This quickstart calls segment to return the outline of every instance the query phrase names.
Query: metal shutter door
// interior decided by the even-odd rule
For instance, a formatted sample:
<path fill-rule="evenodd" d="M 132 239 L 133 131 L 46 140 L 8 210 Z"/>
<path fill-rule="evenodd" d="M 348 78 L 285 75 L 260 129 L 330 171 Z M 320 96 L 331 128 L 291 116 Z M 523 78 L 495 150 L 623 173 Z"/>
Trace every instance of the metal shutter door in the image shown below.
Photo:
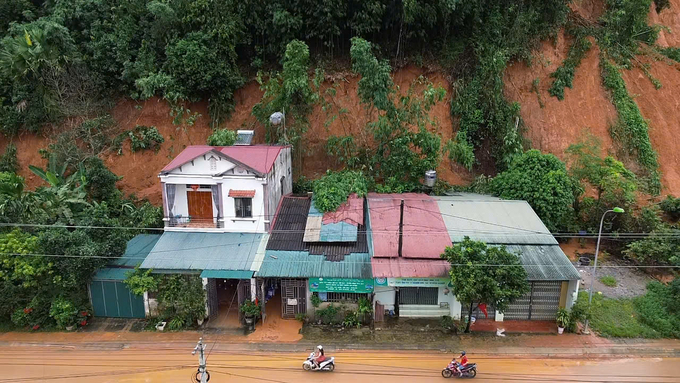
<path fill-rule="evenodd" d="M 534 282 L 533 287 L 531 318 L 533 320 L 554 320 L 559 306 L 562 281 L 547 281 L 545 282 Z"/>
<path fill-rule="evenodd" d="M 399 304 L 406 305 L 438 305 L 438 288 L 434 287 L 401 287 L 399 290 Z"/>

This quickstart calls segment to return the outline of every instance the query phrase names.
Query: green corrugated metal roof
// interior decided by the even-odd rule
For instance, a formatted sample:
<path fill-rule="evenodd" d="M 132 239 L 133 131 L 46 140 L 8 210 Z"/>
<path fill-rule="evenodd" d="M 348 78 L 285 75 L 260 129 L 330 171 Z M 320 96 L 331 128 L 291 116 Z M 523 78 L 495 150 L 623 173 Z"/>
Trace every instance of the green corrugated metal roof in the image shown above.
<path fill-rule="evenodd" d="M 161 237 L 161 234 L 140 234 L 128 241 L 125 253 L 120 258 L 116 259 L 112 263 L 112 265 L 125 266 L 134 267 L 142 263 L 142 262 L 150 252 Z"/>
<path fill-rule="evenodd" d="M 100 269 L 94 277 L 93 280 L 105 280 L 122 281 L 127 278 L 127 273 L 134 271 L 134 269 L 128 268 L 103 268 L 105 269 Z"/>
<path fill-rule="evenodd" d="M 577 280 L 581 279 L 580 274 L 558 245 L 539 246 L 533 245 L 507 245 L 506 249 L 511 252 L 520 254 L 520 258 L 523 266 L 527 272 L 527 279 L 531 281 L 556 280 Z"/>
<path fill-rule="evenodd" d="M 138 266 L 142 263 L 161 237 L 161 234 L 140 234 L 131 239 L 127 244 L 125 253 L 119 258 L 114 259 L 110 264 L 108 268 L 100 269 L 94 277 L 94 280 L 115 280 L 120 281 L 126 279 L 126 273 L 132 271 L 134 267 Z"/>
<path fill-rule="evenodd" d="M 164 270 L 235 270 L 256 271 L 253 264 L 256 259 L 264 235 L 257 233 L 216 233 L 194 232 L 182 232 L 166 231 L 140 266 L 145 269 Z"/>
<path fill-rule="evenodd" d="M 249 279 L 253 277 L 253 271 L 233 270 L 204 270 L 200 275 L 201 278 L 208 278 L 231 279 Z"/>
<path fill-rule="evenodd" d="M 366 253 L 353 253 L 346 255 L 342 261 L 329 261 L 322 255 L 311 255 L 306 251 L 293 251 L 267 250 L 261 266 L 255 276 L 262 277 L 276 277 L 299 278 L 321 277 L 336 278 L 352 278 L 363 279 L 372 278 L 370 254 Z"/>

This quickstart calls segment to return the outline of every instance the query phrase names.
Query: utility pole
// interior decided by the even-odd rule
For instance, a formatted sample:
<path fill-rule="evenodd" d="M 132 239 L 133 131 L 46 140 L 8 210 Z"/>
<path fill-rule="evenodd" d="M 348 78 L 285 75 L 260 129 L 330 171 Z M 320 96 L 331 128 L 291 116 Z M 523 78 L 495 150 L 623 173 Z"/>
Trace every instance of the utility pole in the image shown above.
<path fill-rule="evenodd" d="M 199 354 L 199 364 L 198 371 L 194 380 L 198 383 L 207 383 L 210 378 L 210 376 L 206 368 L 206 361 L 204 352 L 206 348 L 206 346 L 203 342 L 201 337 L 198 342 L 196 346 L 192 352 L 192 355 L 195 355 L 198 350 Z"/>

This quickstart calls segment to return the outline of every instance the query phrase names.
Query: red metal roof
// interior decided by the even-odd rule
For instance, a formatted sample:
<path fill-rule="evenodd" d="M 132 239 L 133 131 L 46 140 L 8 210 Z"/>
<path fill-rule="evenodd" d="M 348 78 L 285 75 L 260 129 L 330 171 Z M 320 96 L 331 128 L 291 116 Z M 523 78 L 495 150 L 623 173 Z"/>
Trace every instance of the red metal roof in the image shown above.
<path fill-rule="evenodd" d="M 400 202 L 404 199 L 403 239 L 402 258 L 435 259 L 439 260 L 446 247 L 452 244 L 437 204 L 435 200 L 428 195 L 415 193 L 397 194 L 385 194 L 369 193 L 368 197 L 370 222 L 373 246 L 373 258 L 398 257 L 399 230 L 400 216 Z"/>
<path fill-rule="evenodd" d="M 254 145 L 221 147 L 202 145 L 194 145 L 186 148 L 166 166 L 161 170 L 164 172 L 172 170 L 210 151 L 214 151 L 219 152 L 234 160 L 243 164 L 260 173 L 265 174 L 269 173 L 279 153 L 284 146 Z"/>
<path fill-rule="evenodd" d="M 341 204 L 336 211 L 331 212 L 327 212 L 323 214 L 322 224 L 326 225 L 334 223 L 344 222 L 354 226 L 358 226 L 363 224 L 363 198 L 359 197 L 355 194 L 351 194 L 345 203 Z"/>
<path fill-rule="evenodd" d="M 229 192 L 228 196 L 230 197 L 237 198 L 253 198 L 255 195 L 255 190 L 242 190 L 230 189 Z"/>
<path fill-rule="evenodd" d="M 448 276 L 450 265 L 446 260 L 425 260 L 397 258 L 372 258 L 371 262 L 372 266 L 372 273 L 375 278 L 410 278 L 419 277 L 423 278 L 436 277 L 444 277 Z"/>

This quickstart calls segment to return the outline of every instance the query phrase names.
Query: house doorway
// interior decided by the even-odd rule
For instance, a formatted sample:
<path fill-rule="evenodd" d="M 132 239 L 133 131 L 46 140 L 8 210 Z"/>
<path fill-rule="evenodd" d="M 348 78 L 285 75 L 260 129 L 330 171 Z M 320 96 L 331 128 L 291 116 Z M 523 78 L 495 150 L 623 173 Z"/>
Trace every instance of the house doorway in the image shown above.
<path fill-rule="evenodd" d="M 213 208 L 212 193 L 209 191 L 187 191 L 188 214 L 192 222 L 204 222 L 202 223 L 212 222 L 213 216 Z"/>
<path fill-rule="evenodd" d="M 239 314 L 238 290 L 240 279 L 230 279 L 208 278 L 208 302 L 210 313 L 210 319 L 207 324 L 207 327 L 214 328 L 237 328 L 241 327 Z"/>

